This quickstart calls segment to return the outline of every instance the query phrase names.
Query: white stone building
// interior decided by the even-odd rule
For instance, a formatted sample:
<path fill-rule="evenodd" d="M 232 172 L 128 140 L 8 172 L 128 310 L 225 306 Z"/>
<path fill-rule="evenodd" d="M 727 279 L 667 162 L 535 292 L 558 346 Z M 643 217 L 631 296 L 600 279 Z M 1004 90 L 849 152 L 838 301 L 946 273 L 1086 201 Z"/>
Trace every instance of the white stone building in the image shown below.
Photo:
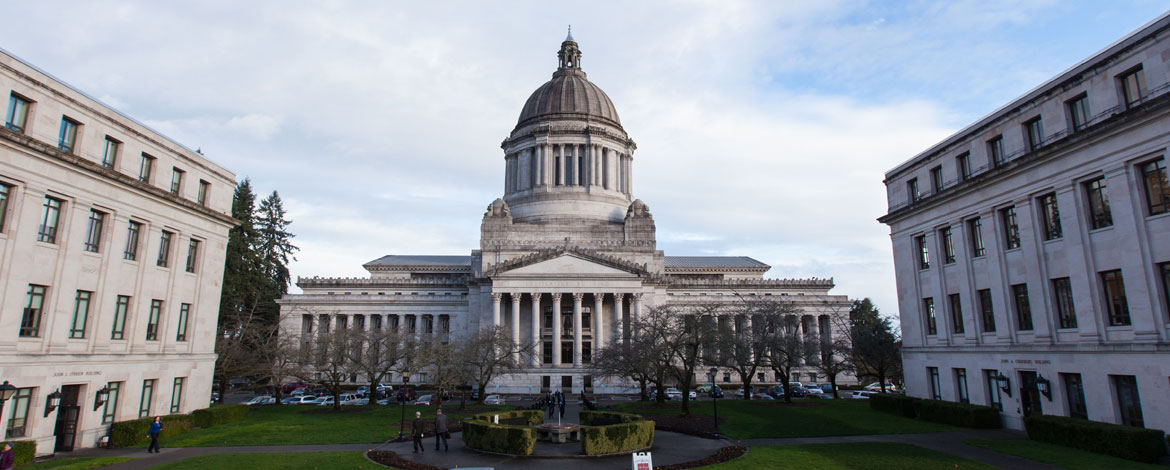
<path fill-rule="evenodd" d="M 834 282 L 822 279 L 763 279 L 770 267 L 749 257 L 666 256 L 656 248 L 655 222 L 645 203 L 633 197 L 633 156 L 636 145 L 623 128 L 613 103 L 581 70 L 579 45 L 570 36 L 561 45 L 558 70 L 526 101 L 515 129 L 503 142 L 505 170 L 504 197 L 491 203 L 482 219 L 480 247 L 467 256 L 385 256 L 365 264 L 370 278 L 299 278 L 297 284 L 304 292 L 281 299 L 285 329 L 308 338 L 320 327 L 395 328 L 454 341 L 465 332 L 500 324 L 519 342 L 532 342 L 538 346 L 535 360 L 521 373 L 499 378 L 492 386 L 509 393 L 533 393 L 556 388 L 599 393 L 628 392 L 630 385 L 611 379 L 593 379 L 589 366 L 593 352 L 608 344 L 640 313 L 655 305 L 718 301 L 733 303 L 737 296 L 789 296 L 803 311 L 802 327 L 805 334 L 831 336 L 829 316 L 848 312 L 847 297 L 828 294 Z M 815 370 L 805 367 L 795 379 L 816 381 Z M 759 383 L 776 383 L 771 370 L 761 369 Z M 739 383 L 739 376 L 722 372 L 718 381 Z M 426 382 L 426 370 L 416 372 L 411 382 Z M 400 383 L 402 378 L 395 373 L 390 382 Z"/>
<path fill-rule="evenodd" d="M 0 88 L 6 107 L 5 124 L 0 130 L 0 378 L 19 389 L 15 397 L 3 403 L 0 439 L 36 441 L 38 455 L 95 446 L 108 432 L 110 422 L 191 411 L 208 406 L 214 360 L 214 341 L 227 234 L 234 221 L 229 215 L 235 176 L 232 172 L 0 49 Z M 109 390 L 109 399 L 99 406 L 96 397 L 101 389 Z M 60 404 L 50 411 L 50 396 L 60 397 Z"/>
<path fill-rule="evenodd" d="M 1158 19 L 886 173 L 889 210 L 879 221 L 890 225 L 902 328 L 905 377 L 910 395 L 1001 407 L 1006 426 L 1022 428 L 1022 417 L 1035 412 L 1170 430 L 1170 187 L 1167 183 L 1167 153 L 1170 131 L 1170 15 Z"/>

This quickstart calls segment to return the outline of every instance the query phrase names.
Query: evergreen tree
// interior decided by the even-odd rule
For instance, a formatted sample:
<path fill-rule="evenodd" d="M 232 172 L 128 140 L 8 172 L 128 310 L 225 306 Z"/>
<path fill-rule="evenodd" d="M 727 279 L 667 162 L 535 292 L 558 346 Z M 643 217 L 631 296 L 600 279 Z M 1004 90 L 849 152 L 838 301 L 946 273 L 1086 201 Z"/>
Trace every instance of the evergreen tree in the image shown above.
<path fill-rule="evenodd" d="M 249 179 L 245 179 L 237 185 L 233 195 L 232 216 L 241 223 L 229 231 L 221 297 L 220 318 L 221 328 L 231 329 L 238 326 L 241 318 L 255 312 L 259 299 L 258 286 L 261 279 L 260 260 L 256 253 L 258 235 L 255 226 L 255 196 Z"/>
<path fill-rule="evenodd" d="M 258 244 L 256 248 L 261 274 L 264 280 L 260 312 L 265 319 L 276 322 L 279 316 L 279 308 L 275 301 L 286 293 L 291 282 L 288 263 L 296 258 L 292 254 L 299 249 L 290 242 L 294 235 L 287 230 L 292 221 L 287 219 L 279 193 L 274 191 L 261 202 L 256 215 L 256 226 L 258 234 Z"/>
<path fill-rule="evenodd" d="M 872 376 L 877 378 L 883 391 L 888 378 L 901 375 L 901 343 L 898 332 L 890 318 L 881 316 L 877 308 L 867 299 L 855 300 L 850 310 L 850 332 L 854 357 L 854 364 L 858 377 Z"/>

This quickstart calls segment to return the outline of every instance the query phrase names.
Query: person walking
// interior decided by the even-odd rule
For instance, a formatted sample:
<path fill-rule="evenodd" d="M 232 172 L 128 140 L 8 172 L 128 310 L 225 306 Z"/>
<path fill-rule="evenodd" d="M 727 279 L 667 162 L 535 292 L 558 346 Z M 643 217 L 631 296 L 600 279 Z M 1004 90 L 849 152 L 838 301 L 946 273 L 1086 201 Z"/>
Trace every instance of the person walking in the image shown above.
<path fill-rule="evenodd" d="M 150 443 L 148 447 L 148 453 L 154 452 L 155 453 L 159 453 L 159 443 L 158 441 L 163 425 L 161 421 L 161 417 L 156 416 L 151 424 L 147 435 L 150 437 Z"/>
<path fill-rule="evenodd" d="M 561 419 L 565 418 L 564 417 L 565 409 L 565 398 L 563 393 L 558 393 L 558 397 L 559 413 Z"/>
<path fill-rule="evenodd" d="M 14 462 L 15 458 L 12 443 L 6 442 L 3 447 L 3 450 L 0 454 L 0 470 L 12 470 L 14 467 Z"/>
<path fill-rule="evenodd" d="M 440 442 L 442 442 L 444 452 L 449 450 L 449 448 L 447 440 L 449 439 L 449 433 L 447 417 L 443 413 L 442 408 L 436 410 L 436 416 L 434 422 L 434 429 L 436 437 L 436 445 L 435 450 L 438 451 Z"/>
<path fill-rule="evenodd" d="M 425 447 L 422 442 L 425 432 L 425 422 L 421 417 L 421 412 L 416 412 L 416 417 L 412 423 L 412 436 L 414 452 L 412 453 L 425 452 Z"/>

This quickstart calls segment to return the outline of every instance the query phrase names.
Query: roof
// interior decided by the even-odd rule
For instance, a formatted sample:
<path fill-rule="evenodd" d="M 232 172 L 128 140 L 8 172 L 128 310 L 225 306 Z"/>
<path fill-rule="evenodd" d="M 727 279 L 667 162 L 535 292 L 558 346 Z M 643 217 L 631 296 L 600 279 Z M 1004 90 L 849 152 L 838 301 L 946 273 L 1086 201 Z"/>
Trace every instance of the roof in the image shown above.
<path fill-rule="evenodd" d="M 518 124 L 544 116 L 557 115 L 581 115 L 606 119 L 620 126 L 620 121 L 615 107 L 608 95 L 599 87 L 586 79 L 583 72 L 562 73 L 538 88 L 527 100 L 518 120 Z"/>
<path fill-rule="evenodd" d="M 665 256 L 664 263 L 666 268 L 770 268 L 770 266 L 750 257 L 742 256 Z"/>
<path fill-rule="evenodd" d="M 455 267 L 460 266 L 470 266 L 471 261 L 471 256 L 455 255 L 388 255 L 366 263 L 365 266 L 451 266 Z"/>

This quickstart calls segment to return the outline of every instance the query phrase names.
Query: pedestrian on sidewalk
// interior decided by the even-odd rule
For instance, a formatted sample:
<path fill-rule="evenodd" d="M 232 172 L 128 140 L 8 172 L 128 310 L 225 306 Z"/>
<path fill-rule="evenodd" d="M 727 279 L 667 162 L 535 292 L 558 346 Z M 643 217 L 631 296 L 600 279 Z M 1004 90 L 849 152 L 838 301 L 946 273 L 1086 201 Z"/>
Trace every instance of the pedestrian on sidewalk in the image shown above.
<path fill-rule="evenodd" d="M 14 457 L 13 444 L 7 441 L 4 445 L 3 450 L 0 454 L 0 470 L 12 470 L 14 467 Z"/>
<path fill-rule="evenodd" d="M 563 419 L 565 411 L 565 399 L 563 393 L 561 393 L 558 397 L 559 412 L 560 418 L 562 418 Z"/>
<path fill-rule="evenodd" d="M 435 450 L 438 451 L 440 442 L 442 442 L 444 452 L 450 449 L 449 448 L 447 440 L 450 438 L 449 433 L 447 417 L 443 413 L 441 409 L 437 409 L 434 424 L 434 429 L 436 437 L 436 445 Z"/>
<path fill-rule="evenodd" d="M 150 443 L 148 447 L 148 453 L 154 452 L 155 453 L 159 453 L 159 441 L 158 441 L 163 425 L 161 421 L 161 417 L 156 416 L 150 426 L 148 433 L 150 439 Z"/>
<path fill-rule="evenodd" d="M 412 423 L 412 436 L 414 452 L 412 453 L 425 452 L 425 447 L 422 442 L 425 432 L 425 422 L 421 417 L 421 412 L 416 412 L 416 417 Z"/>

